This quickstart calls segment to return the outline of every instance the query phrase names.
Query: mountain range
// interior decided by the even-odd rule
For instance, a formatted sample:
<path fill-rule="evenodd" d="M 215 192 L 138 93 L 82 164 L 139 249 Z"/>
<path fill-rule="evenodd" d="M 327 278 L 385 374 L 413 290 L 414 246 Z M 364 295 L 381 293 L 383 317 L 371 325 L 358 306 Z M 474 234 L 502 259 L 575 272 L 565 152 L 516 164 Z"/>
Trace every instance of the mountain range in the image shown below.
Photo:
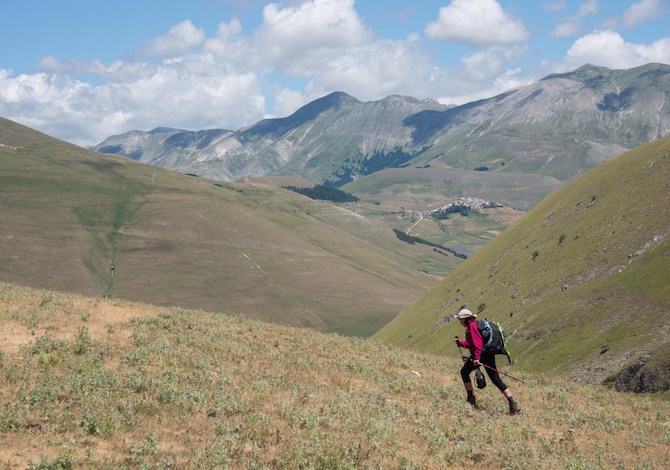
<path fill-rule="evenodd" d="M 92 149 L 105 153 L 119 154 L 148 164 L 219 180 L 235 180 L 243 177 L 274 175 L 294 176 L 346 189 L 367 200 L 407 207 L 424 208 L 449 198 L 471 196 L 492 199 L 526 210 L 574 177 L 621 152 L 670 133 L 670 65 L 651 64 L 626 70 L 613 70 L 588 64 L 572 72 L 550 75 L 530 85 L 514 89 L 494 97 L 458 106 L 445 106 L 434 101 L 394 95 L 377 101 L 362 102 L 344 93 L 336 92 L 307 104 L 289 117 L 265 120 L 236 131 L 215 129 L 198 131 L 158 128 L 149 132 L 135 131 L 107 138 Z M 416 183 L 406 196 L 394 199 L 394 195 L 406 193 L 408 180 Z"/>

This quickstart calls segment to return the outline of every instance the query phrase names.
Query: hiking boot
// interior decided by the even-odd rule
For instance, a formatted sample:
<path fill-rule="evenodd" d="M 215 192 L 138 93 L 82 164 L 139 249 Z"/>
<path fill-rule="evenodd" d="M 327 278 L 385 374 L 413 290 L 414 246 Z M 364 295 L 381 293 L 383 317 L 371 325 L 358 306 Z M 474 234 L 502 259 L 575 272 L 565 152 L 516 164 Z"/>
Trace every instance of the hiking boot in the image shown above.
<path fill-rule="evenodd" d="M 516 402 L 510 402 L 509 407 L 509 414 L 512 415 L 521 413 L 522 410 L 521 409 Z"/>
<path fill-rule="evenodd" d="M 467 402 L 475 409 L 479 408 L 478 407 L 476 400 L 477 399 L 473 396 L 467 398 Z"/>

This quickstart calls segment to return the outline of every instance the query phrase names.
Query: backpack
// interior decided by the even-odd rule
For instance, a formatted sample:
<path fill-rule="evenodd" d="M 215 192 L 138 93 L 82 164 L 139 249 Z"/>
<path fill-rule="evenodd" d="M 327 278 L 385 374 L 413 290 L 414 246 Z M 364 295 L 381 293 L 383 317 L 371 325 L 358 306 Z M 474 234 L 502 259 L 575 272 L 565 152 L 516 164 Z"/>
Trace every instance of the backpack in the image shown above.
<path fill-rule="evenodd" d="M 510 364 L 511 364 L 511 359 L 509 351 L 506 344 L 506 335 L 503 328 L 500 323 L 484 319 L 478 321 L 478 328 L 483 340 L 483 346 L 482 351 L 491 353 L 495 355 L 499 354 L 506 355 Z"/>

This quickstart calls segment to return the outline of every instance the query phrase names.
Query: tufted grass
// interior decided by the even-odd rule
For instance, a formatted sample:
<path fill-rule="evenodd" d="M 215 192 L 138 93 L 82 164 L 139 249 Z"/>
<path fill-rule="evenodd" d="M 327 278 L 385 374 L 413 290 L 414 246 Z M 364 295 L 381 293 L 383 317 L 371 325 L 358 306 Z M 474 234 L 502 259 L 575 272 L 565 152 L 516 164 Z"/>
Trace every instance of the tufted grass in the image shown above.
<path fill-rule="evenodd" d="M 670 461 L 670 402 L 573 383 L 557 377 L 510 371 L 524 380 L 526 385 L 508 382 L 524 411 L 520 416 L 507 416 L 506 402 L 491 384 L 477 395 L 482 409 L 473 411 L 465 402 L 457 360 L 385 346 L 379 342 L 249 320 L 239 315 L 216 314 L 38 290 L 4 283 L 0 284 L 0 441 L 0 468 L 464 468 L 668 468 Z"/>

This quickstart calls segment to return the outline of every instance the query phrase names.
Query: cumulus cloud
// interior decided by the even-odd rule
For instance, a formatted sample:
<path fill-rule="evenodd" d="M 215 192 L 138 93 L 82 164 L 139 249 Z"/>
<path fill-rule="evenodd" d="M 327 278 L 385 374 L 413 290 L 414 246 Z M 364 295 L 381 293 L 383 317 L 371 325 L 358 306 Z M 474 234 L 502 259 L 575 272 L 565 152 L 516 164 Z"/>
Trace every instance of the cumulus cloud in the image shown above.
<path fill-rule="evenodd" d="M 239 19 L 229 18 L 220 24 L 214 36 L 207 37 L 202 29 L 188 21 L 182 22 L 143 46 L 129 59 L 103 63 L 99 61 L 60 61 L 51 55 L 42 59 L 39 73 L 16 75 L 0 68 L 0 114 L 50 134 L 81 145 L 93 145 L 112 135 L 135 129 L 147 130 L 160 126 L 189 129 L 224 128 L 235 130 L 269 116 L 287 116 L 308 102 L 333 91 L 344 91 L 362 100 L 379 99 L 390 94 L 403 94 L 418 97 L 442 97 L 450 102 L 462 103 L 473 97 L 482 98 L 504 91 L 503 87 L 519 85 L 529 80 L 515 65 L 528 51 L 528 47 L 494 45 L 488 49 L 469 53 L 455 70 L 440 69 L 420 34 L 410 34 L 406 39 L 392 40 L 377 37 L 365 25 L 355 8 L 353 0 L 304 0 L 267 5 L 263 11 L 263 23 L 254 30 L 244 31 Z M 525 38 L 528 34 L 523 24 L 507 15 L 496 1 L 479 1 L 469 2 L 454 1 L 448 8 L 461 7 L 471 13 L 486 14 L 487 30 L 496 31 L 512 27 L 512 37 Z M 486 36 L 489 43 L 505 43 L 511 36 L 499 37 Z M 479 9 L 470 9 L 469 3 L 475 4 Z"/>
<path fill-rule="evenodd" d="M 433 67 L 428 57 L 412 47 L 411 43 L 400 41 L 381 40 L 372 44 L 348 50 L 346 54 L 334 58 L 323 65 L 320 70 L 316 71 L 308 88 L 310 96 L 322 94 L 328 90 L 344 90 L 355 94 L 357 98 L 364 100 L 378 99 L 389 94 L 421 95 L 423 90 L 432 87 L 431 78 Z"/>
<path fill-rule="evenodd" d="M 522 21 L 514 18 L 507 14 L 496 0 L 453 0 L 450 5 L 440 8 L 438 19 L 428 24 L 424 31 L 427 36 L 434 39 L 454 40 L 479 45 L 490 45 L 521 42 L 529 38 L 529 33 Z"/>
<path fill-rule="evenodd" d="M 104 65 L 99 60 L 89 61 L 81 61 L 73 59 L 66 62 L 61 62 L 51 54 L 40 59 L 39 66 L 40 71 L 45 72 L 80 75 L 97 75 L 104 74 L 106 69 Z"/>
<path fill-rule="evenodd" d="M 258 53 L 246 38 L 241 35 L 242 29 L 241 23 L 238 19 L 234 18 L 227 22 L 220 23 L 215 37 L 205 41 L 201 53 L 206 56 L 214 58 L 220 64 L 231 69 L 254 69 L 260 65 L 260 61 L 258 57 Z"/>
<path fill-rule="evenodd" d="M 444 104 L 461 104 L 491 97 L 515 88 L 532 83 L 540 76 L 547 73 L 534 70 L 523 70 L 515 66 L 528 52 L 529 48 L 525 45 L 509 47 L 494 46 L 485 50 L 469 54 L 461 59 L 461 68 L 445 73 L 440 82 L 449 85 L 441 87 L 441 94 L 436 95 L 438 101 Z M 444 94 L 444 90 L 449 90 L 449 94 Z"/>
<path fill-rule="evenodd" d="M 467 78 L 479 82 L 491 80 L 499 76 L 509 64 L 517 61 L 527 53 L 528 46 L 505 47 L 495 46 L 486 50 L 467 55 L 461 60 L 462 68 L 464 73 Z"/>
<path fill-rule="evenodd" d="M 79 137 L 90 137 L 93 131 L 88 128 L 101 123 L 105 116 L 95 116 L 94 122 L 86 122 L 86 118 L 95 114 L 87 105 L 91 103 L 91 97 L 94 96 L 93 87 L 89 84 L 61 76 L 45 73 L 23 74 L 13 77 L 7 70 L 0 70 L 0 114 L 4 116 L 21 116 L 21 123 L 67 140 L 74 141 Z"/>
<path fill-rule="evenodd" d="M 627 43 L 619 33 L 612 31 L 595 31 L 580 38 L 571 46 L 566 55 L 566 64 L 568 68 L 577 67 L 587 63 L 619 69 L 633 67 L 652 62 L 670 63 L 670 37 L 661 39 L 649 44 Z"/>
<path fill-rule="evenodd" d="M 288 116 L 307 103 L 309 100 L 303 92 L 293 90 L 289 88 L 283 88 L 275 95 L 275 116 Z"/>
<path fill-rule="evenodd" d="M 217 128 L 237 129 L 243 125 L 257 121 L 265 115 L 267 103 L 262 91 L 263 84 L 256 70 L 241 65 L 233 60 L 220 60 L 202 46 L 194 54 L 191 49 L 205 43 L 204 31 L 187 20 L 175 26 L 165 35 L 155 39 L 139 51 L 146 58 L 126 62 L 121 60 L 105 65 L 99 61 L 81 62 L 73 60 L 62 63 L 52 56 L 44 57 L 40 63 L 40 73 L 13 76 L 11 71 L 5 70 L 0 75 L 0 114 L 50 134 L 81 145 L 92 145 L 111 135 L 134 129 L 146 130 L 159 126 L 192 129 Z M 233 21 L 221 26 L 218 35 L 232 37 L 240 31 L 239 22 Z M 84 76 L 92 74 L 98 77 L 92 81 Z M 164 60 L 157 62 L 153 60 L 158 57 Z"/>
<path fill-rule="evenodd" d="M 263 11 L 263 23 L 253 36 L 253 42 L 263 61 L 278 69 L 285 70 L 296 75 L 310 75 L 324 63 L 334 59 L 349 49 L 373 41 L 373 35 L 365 27 L 354 7 L 354 0 L 311 0 L 294 7 L 281 8 L 276 4 L 268 4 Z"/>
<path fill-rule="evenodd" d="M 632 4 L 626 11 L 623 16 L 623 22 L 624 26 L 630 28 L 638 25 L 648 20 L 652 19 L 660 13 L 661 9 L 660 0 L 643 0 L 639 2 Z"/>
<path fill-rule="evenodd" d="M 426 85 L 434 91 L 445 85 L 434 78 L 432 58 L 420 50 L 421 39 L 416 34 L 405 40 L 393 41 L 377 38 L 366 28 L 354 8 L 354 0 L 313 0 L 282 7 L 278 3 L 265 6 L 262 26 L 245 34 L 238 19 L 233 18 L 220 24 L 215 36 L 209 38 L 189 21 L 182 22 L 141 49 L 133 61 L 116 61 L 110 64 L 69 62 L 61 63 L 54 57 L 45 57 L 42 62 L 43 74 L 15 77 L 6 70 L 0 82 L 0 114 L 32 124 L 39 129 L 81 144 L 95 144 L 110 135 L 133 129 L 148 129 L 159 126 L 193 129 L 222 127 L 235 130 L 270 115 L 286 116 L 307 102 L 335 90 L 345 91 L 361 99 L 377 99 L 391 93 L 426 95 Z M 305 88 L 295 90 L 288 86 L 267 87 L 267 81 L 283 77 L 309 79 Z M 95 84 L 70 77 L 94 72 L 98 77 Z M 275 107 L 270 110 L 266 96 Z"/>
<path fill-rule="evenodd" d="M 204 29 L 200 28 L 196 28 L 190 20 L 186 20 L 171 28 L 167 34 L 153 39 L 143 49 L 143 53 L 151 57 L 161 58 L 175 56 L 186 53 L 192 48 L 199 45 L 205 40 L 206 36 Z"/>
<path fill-rule="evenodd" d="M 0 115 L 9 117 L 47 133 L 81 145 L 89 145 L 99 142 L 107 136 L 133 129 L 146 129 L 159 126 L 193 129 L 220 127 L 235 129 L 243 122 L 253 122 L 261 118 L 265 111 L 265 101 L 256 75 L 252 73 L 230 74 L 212 73 L 208 75 L 184 73 L 176 63 L 157 67 L 151 74 L 131 73 L 132 79 L 125 81 L 111 81 L 96 86 L 61 74 L 40 73 L 13 77 L 7 70 L 0 74 Z"/>
<path fill-rule="evenodd" d="M 457 93 L 439 95 L 437 101 L 443 104 L 452 104 L 461 105 L 466 103 L 488 98 L 495 96 L 515 88 L 527 85 L 537 80 L 536 76 L 525 72 L 519 68 L 508 68 L 485 82 L 474 82 L 465 80 L 465 77 L 461 75 L 454 75 L 450 80 L 453 86 L 450 90 Z"/>

